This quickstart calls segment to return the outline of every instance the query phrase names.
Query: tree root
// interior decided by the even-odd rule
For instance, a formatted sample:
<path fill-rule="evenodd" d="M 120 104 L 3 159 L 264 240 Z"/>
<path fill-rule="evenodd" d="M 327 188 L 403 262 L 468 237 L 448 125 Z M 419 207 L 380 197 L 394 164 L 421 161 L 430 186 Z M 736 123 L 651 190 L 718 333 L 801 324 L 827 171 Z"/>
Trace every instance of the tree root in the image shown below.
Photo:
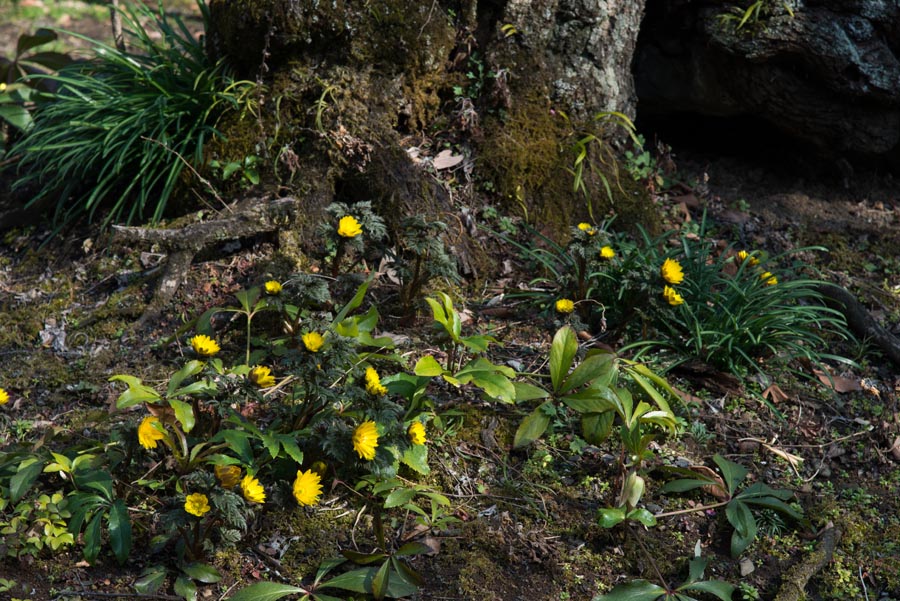
<path fill-rule="evenodd" d="M 148 322 L 157 318 L 172 299 L 183 281 L 187 278 L 193 258 L 203 250 L 216 244 L 271 231 L 290 225 L 294 220 L 297 201 L 293 198 L 288 197 L 267 201 L 252 198 L 233 206 L 231 215 L 226 218 L 191 224 L 181 228 L 167 229 L 121 226 L 113 226 L 116 239 L 128 242 L 145 242 L 159 245 L 167 255 L 166 261 L 152 298 L 140 318 L 133 326 L 135 331 Z"/>
<path fill-rule="evenodd" d="M 869 340 L 876 344 L 888 359 L 896 365 L 900 367 L 900 340 L 885 329 L 875 320 L 853 294 L 841 287 L 834 285 L 821 285 L 816 290 L 825 297 L 829 305 L 843 313 L 850 329 L 860 340 Z"/>
<path fill-rule="evenodd" d="M 826 565 L 831 561 L 835 549 L 842 535 L 842 531 L 839 527 L 829 523 L 820 535 L 819 543 L 816 549 L 802 561 L 790 568 L 782 578 L 782 583 L 774 601 L 798 601 L 806 598 L 805 589 L 810 579 L 818 573 Z"/>

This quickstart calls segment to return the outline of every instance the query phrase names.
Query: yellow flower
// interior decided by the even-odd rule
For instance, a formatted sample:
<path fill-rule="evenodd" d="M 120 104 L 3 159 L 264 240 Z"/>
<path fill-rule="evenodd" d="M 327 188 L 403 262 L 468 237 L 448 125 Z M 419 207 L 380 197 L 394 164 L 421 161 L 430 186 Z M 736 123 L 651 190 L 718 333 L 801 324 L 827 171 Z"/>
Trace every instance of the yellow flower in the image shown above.
<path fill-rule="evenodd" d="M 675 289 L 668 286 L 664 286 L 663 293 L 664 298 L 670 305 L 675 306 L 680 305 L 684 303 L 684 299 Z"/>
<path fill-rule="evenodd" d="M 234 488 L 239 483 L 241 476 L 241 468 L 236 465 L 215 465 L 214 470 L 215 474 L 220 483 L 223 488 L 230 489 Z"/>
<path fill-rule="evenodd" d="M 277 281 L 273 280 L 265 281 L 264 288 L 265 292 L 270 295 L 278 295 L 282 290 L 282 285 Z"/>
<path fill-rule="evenodd" d="M 138 428 L 138 439 L 140 444 L 146 449 L 153 449 L 157 447 L 157 441 L 167 438 L 165 432 L 161 430 L 162 426 L 159 419 L 154 416 L 147 416 L 142 421 Z"/>
<path fill-rule="evenodd" d="M 358 221 L 352 216 L 345 216 L 340 219 L 337 231 L 339 236 L 347 238 L 354 238 L 362 233 L 361 227 Z"/>
<path fill-rule="evenodd" d="M 205 335 L 195 335 L 190 341 L 193 350 L 199 355 L 203 357 L 211 357 L 217 354 L 220 350 L 220 348 L 216 341 Z"/>
<path fill-rule="evenodd" d="M 368 393 L 374 396 L 381 396 L 387 393 L 387 389 L 381 384 L 379 375 L 373 367 L 367 367 L 365 375 L 365 379 L 366 383 L 365 388 Z"/>
<path fill-rule="evenodd" d="M 682 268 L 678 261 L 668 258 L 664 262 L 661 268 L 661 274 L 665 281 L 672 285 L 676 285 L 682 283 L 684 279 L 684 276 Z"/>
<path fill-rule="evenodd" d="M 776 276 L 767 271 L 760 274 L 760 279 L 765 281 L 766 285 L 771 286 L 777 285 L 778 281 Z"/>
<path fill-rule="evenodd" d="M 597 231 L 588 223 L 583 222 L 578 224 L 578 229 L 585 232 L 589 235 L 594 235 Z"/>
<path fill-rule="evenodd" d="M 301 338 L 306 349 L 312 353 L 318 352 L 323 345 L 324 339 L 318 332 L 310 332 L 309 333 L 303 334 Z"/>
<path fill-rule="evenodd" d="M 568 314 L 574 312 L 574 304 L 572 300 L 566 299 L 558 299 L 555 304 L 555 308 L 558 313 L 564 314 Z"/>
<path fill-rule="evenodd" d="M 740 250 L 737 254 L 738 259 L 742 262 L 749 261 L 749 266 L 755 266 L 759 264 L 759 260 L 755 258 L 752 254 L 745 250 Z"/>
<path fill-rule="evenodd" d="M 256 478 L 248 474 L 241 480 L 241 487 L 244 498 L 249 502 L 258 503 L 265 503 L 266 495 L 264 488 Z"/>
<path fill-rule="evenodd" d="M 4 82 L 0 82 L 0 93 L 3 93 L 7 88 L 7 84 Z"/>
<path fill-rule="evenodd" d="M 0 388 L 0 405 L 4 405 L 8 403 L 9 399 L 9 395 L 4 389 Z"/>
<path fill-rule="evenodd" d="M 293 495 L 299 505 L 304 506 L 310 506 L 316 504 L 322 493 L 321 478 L 318 473 L 312 470 L 308 470 L 304 472 L 298 470 L 296 478 L 293 484 Z"/>
<path fill-rule="evenodd" d="M 207 496 L 201 493 L 194 493 L 187 496 L 184 507 L 185 511 L 190 514 L 199 517 L 201 517 L 211 509 Z"/>
<path fill-rule="evenodd" d="M 423 424 L 418 421 L 414 421 L 408 428 L 407 432 L 411 442 L 415 445 L 423 445 L 427 442 L 425 428 Z"/>
<path fill-rule="evenodd" d="M 353 447 L 361 459 L 370 460 L 374 459 L 376 452 L 375 450 L 378 445 L 378 430 L 375 422 L 370 420 L 359 425 L 354 431 L 352 438 Z"/>
<path fill-rule="evenodd" d="M 615 257 L 615 253 L 614 249 L 610 246 L 603 246 L 600 251 L 600 256 L 602 259 L 609 260 L 613 259 Z"/>
<path fill-rule="evenodd" d="M 260 388 L 266 388 L 274 386 L 275 382 L 275 378 L 271 374 L 270 368 L 263 366 L 256 366 L 250 370 L 248 376 L 249 380 L 255 384 Z"/>

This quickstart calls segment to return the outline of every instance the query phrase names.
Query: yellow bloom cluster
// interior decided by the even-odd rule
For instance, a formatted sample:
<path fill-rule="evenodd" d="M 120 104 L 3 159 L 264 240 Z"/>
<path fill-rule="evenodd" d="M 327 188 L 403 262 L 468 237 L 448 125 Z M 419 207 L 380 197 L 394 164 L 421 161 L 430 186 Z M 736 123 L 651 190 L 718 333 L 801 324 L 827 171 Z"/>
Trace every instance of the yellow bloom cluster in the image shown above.
<path fill-rule="evenodd" d="M 248 379 L 253 383 L 260 388 L 268 388 L 275 385 L 275 378 L 271 374 L 270 368 L 263 366 L 256 366 L 251 369 L 248 375 Z"/>
<path fill-rule="evenodd" d="M 9 401 L 9 395 L 4 389 L 0 388 L 0 405 L 4 405 L 8 403 Z"/>
<path fill-rule="evenodd" d="M 616 255 L 614 249 L 610 246 L 603 246 L 600 251 L 600 257 L 605 260 L 609 260 L 613 259 Z"/>
<path fill-rule="evenodd" d="M 588 223 L 584 222 L 578 224 L 578 229 L 592 236 L 596 233 L 596 229 Z"/>
<path fill-rule="evenodd" d="M 248 474 L 241 481 L 241 488 L 244 498 L 249 502 L 261 504 L 265 502 L 266 496 L 264 488 L 256 478 Z"/>
<path fill-rule="evenodd" d="M 358 454 L 360 458 L 368 461 L 374 459 L 379 436 L 377 426 L 375 422 L 370 420 L 359 425 L 354 431 L 352 437 L 353 448 Z"/>
<path fill-rule="evenodd" d="M 230 490 L 236 486 L 240 481 L 241 477 L 241 468 L 236 465 L 216 465 L 214 468 L 214 472 L 222 487 Z"/>
<path fill-rule="evenodd" d="M 668 286 L 664 286 L 663 292 L 663 296 L 668 303 L 673 306 L 680 305 L 684 303 L 684 299 L 675 289 Z"/>
<path fill-rule="evenodd" d="M 190 342 L 193 349 L 200 357 L 211 357 L 217 354 L 220 350 L 220 348 L 216 341 L 205 335 L 197 335 L 190 339 Z"/>
<path fill-rule="evenodd" d="M 749 252 L 745 250 L 740 250 L 737 254 L 738 259 L 742 262 L 748 261 L 750 266 L 755 266 L 759 264 L 759 260 L 756 258 Z"/>
<path fill-rule="evenodd" d="M 304 472 L 298 470 L 296 478 L 293 484 L 293 495 L 298 504 L 302 506 L 310 506 L 316 504 L 322 493 L 321 478 L 319 474 L 312 470 L 308 470 Z"/>
<path fill-rule="evenodd" d="M 358 221 L 352 216 L 345 216 L 340 219 L 337 232 L 339 236 L 347 238 L 354 238 L 362 233 L 362 229 Z"/>
<path fill-rule="evenodd" d="M 201 518 L 205 513 L 209 512 L 211 508 L 208 502 L 207 496 L 201 493 L 193 493 L 186 497 L 184 508 L 187 513 Z"/>
<path fill-rule="evenodd" d="M 304 345 L 307 350 L 314 353 L 319 351 L 324 344 L 324 340 L 323 336 L 316 332 L 308 332 L 310 333 L 303 334 L 301 338 Z"/>
<path fill-rule="evenodd" d="M 667 258 L 664 262 L 661 268 L 661 274 L 664 280 L 670 284 L 674 285 L 681 284 L 684 279 L 683 269 L 678 261 L 670 258 Z"/>
<path fill-rule="evenodd" d="M 425 427 L 420 421 L 415 421 L 408 427 L 407 433 L 412 444 L 417 445 L 424 445 L 427 441 Z"/>
<path fill-rule="evenodd" d="M 282 290 L 282 285 L 277 281 L 273 280 L 265 281 L 264 288 L 265 292 L 269 295 L 275 296 L 279 294 Z"/>
<path fill-rule="evenodd" d="M 142 421 L 138 428 L 138 440 L 141 446 L 147 449 L 155 449 L 159 440 L 164 440 L 167 436 L 163 430 L 163 426 L 158 418 L 154 416 L 147 416 Z"/>
<path fill-rule="evenodd" d="M 765 281 L 766 285 L 771 286 L 777 285 L 778 283 L 777 277 L 771 273 L 767 271 L 760 273 L 760 279 Z"/>
<path fill-rule="evenodd" d="M 372 367 L 367 367 L 365 375 L 365 388 L 368 393 L 374 396 L 381 396 L 387 393 L 387 389 L 381 384 L 378 372 Z"/>
<path fill-rule="evenodd" d="M 568 314 L 574 312 L 574 303 L 572 300 L 563 298 L 556 301 L 555 306 L 555 310 L 559 313 L 564 314 Z"/>

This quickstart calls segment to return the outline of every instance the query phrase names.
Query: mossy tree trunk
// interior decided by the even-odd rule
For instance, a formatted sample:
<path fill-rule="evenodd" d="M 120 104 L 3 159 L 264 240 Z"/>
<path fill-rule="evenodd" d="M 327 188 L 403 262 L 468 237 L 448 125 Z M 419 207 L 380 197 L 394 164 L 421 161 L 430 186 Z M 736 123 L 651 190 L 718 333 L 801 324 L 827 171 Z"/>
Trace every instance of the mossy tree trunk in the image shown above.
<path fill-rule="evenodd" d="M 430 161 L 438 152 L 436 137 L 467 157 L 466 181 L 493 179 L 497 199 L 512 199 L 511 210 L 521 210 L 532 219 L 553 215 L 562 223 L 583 212 L 584 200 L 572 192 L 570 144 L 600 110 L 619 110 L 633 116 L 635 99 L 630 66 L 645 0 L 345 0 L 210 0 L 209 54 L 227 59 L 242 77 L 259 80 L 267 86 L 260 95 L 261 117 L 222 125 L 230 141 L 211 150 L 221 160 L 241 160 L 243 155 L 265 153 L 271 167 L 270 180 L 305 202 L 311 223 L 320 209 L 332 201 L 374 200 L 384 215 L 450 211 L 448 187 L 434 177 Z M 469 185 L 469 200 L 475 205 L 475 186 Z"/>

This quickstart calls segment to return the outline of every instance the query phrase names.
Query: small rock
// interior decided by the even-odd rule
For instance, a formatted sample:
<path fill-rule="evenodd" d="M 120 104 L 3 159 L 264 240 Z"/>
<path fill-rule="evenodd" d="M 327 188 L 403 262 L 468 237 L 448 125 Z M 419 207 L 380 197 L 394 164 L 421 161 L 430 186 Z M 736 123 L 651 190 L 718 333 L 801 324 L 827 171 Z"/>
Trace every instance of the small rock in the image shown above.
<path fill-rule="evenodd" d="M 744 454 L 750 454 L 754 453 L 758 450 L 760 446 L 759 442 L 750 440 L 746 440 L 740 442 L 738 446 L 740 452 Z"/>
<path fill-rule="evenodd" d="M 744 558 L 739 563 L 741 577 L 745 577 L 755 571 L 755 567 L 752 561 L 748 558 Z"/>

